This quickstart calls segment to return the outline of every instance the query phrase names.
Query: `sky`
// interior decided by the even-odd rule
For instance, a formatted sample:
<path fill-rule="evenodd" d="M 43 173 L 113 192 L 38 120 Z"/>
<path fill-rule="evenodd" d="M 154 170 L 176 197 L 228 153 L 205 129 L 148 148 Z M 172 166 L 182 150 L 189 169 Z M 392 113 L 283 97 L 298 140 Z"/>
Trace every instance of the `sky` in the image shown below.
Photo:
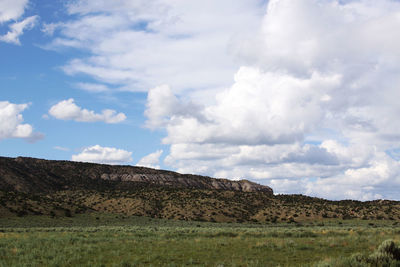
<path fill-rule="evenodd" d="M 14 157 L 25 156 L 56 160 L 64 160 L 144 166 L 230 179 L 246 179 L 272 187 L 275 193 L 302 194 L 330 199 L 389 199 L 400 200 L 400 0 L 236 0 L 113 0 L 0 0 L 0 156 Z"/>

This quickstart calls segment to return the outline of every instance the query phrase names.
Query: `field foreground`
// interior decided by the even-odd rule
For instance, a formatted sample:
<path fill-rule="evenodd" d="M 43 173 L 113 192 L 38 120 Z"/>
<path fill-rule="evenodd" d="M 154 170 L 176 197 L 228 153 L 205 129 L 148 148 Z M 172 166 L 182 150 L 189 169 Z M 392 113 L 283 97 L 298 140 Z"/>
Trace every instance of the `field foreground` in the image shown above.
<path fill-rule="evenodd" d="M 251 224 L 192 222 L 155 219 L 142 217 L 121 217 L 111 214 L 100 214 L 92 215 L 85 214 L 70 218 L 53 218 L 42 216 L 17 217 L 0 219 L 0 266 L 169 266 L 185 266 L 190 265 L 211 266 L 333 266 L 331 262 L 337 262 L 354 254 L 369 255 L 385 240 L 392 239 L 398 243 L 400 239 L 400 226 L 386 221 L 337 220 L 321 223 L 310 223 L 302 225 L 282 224 L 269 225 L 261 224 Z"/>

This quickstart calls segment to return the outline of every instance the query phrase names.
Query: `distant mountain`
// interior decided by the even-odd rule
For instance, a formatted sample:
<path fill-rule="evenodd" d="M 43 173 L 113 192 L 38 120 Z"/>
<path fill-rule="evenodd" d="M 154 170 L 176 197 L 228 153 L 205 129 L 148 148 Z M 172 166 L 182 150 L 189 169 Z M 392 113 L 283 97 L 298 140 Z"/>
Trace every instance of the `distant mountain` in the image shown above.
<path fill-rule="evenodd" d="M 234 181 L 153 169 L 129 166 L 116 166 L 66 161 L 55 161 L 21 157 L 15 158 L 0 157 L 0 217 L 33 215 L 56 216 L 73 216 L 80 213 L 110 213 L 126 216 L 134 215 L 168 219 L 225 222 L 248 222 L 271 223 L 282 222 L 295 223 L 331 220 L 359 219 L 368 220 L 389 220 L 396 224 L 400 223 L 400 202 L 396 201 L 380 200 L 363 202 L 350 200 L 332 201 L 300 195 L 274 195 L 270 187 L 257 184 L 246 180 Z"/>
<path fill-rule="evenodd" d="M 159 170 L 142 167 L 109 165 L 66 161 L 59 161 L 30 158 L 23 157 L 13 158 L 0 157 L 0 190 L 8 190 L 26 193 L 45 193 L 68 189 L 79 190 L 94 190 L 108 186 L 110 190 L 129 188 L 138 183 L 143 183 L 154 185 L 176 188 L 199 189 L 211 189 L 246 192 L 261 192 L 273 194 L 273 190 L 270 187 L 261 185 L 245 180 L 235 181 L 224 179 L 217 179 L 204 176 L 185 174 L 181 174 L 170 171 Z"/>

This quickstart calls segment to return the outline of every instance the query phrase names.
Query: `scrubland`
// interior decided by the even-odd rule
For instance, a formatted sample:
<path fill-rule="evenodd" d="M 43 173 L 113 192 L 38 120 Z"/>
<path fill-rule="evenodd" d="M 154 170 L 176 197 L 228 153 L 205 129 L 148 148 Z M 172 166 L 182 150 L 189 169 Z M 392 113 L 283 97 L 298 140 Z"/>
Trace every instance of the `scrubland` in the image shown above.
<path fill-rule="evenodd" d="M 217 223 L 160 219 L 104 213 L 82 214 L 71 217 L 31 216 L 0 218 L 0 266 L 399 266 L 400 262 L 396 261 L 398 245 L 400 241 L 400 226 L 393 221 L 337 220 L 330 220 L 302 223 Z M 379 248 L 382 243 L 390 238 L 394 243 L 387 242 Z"/>

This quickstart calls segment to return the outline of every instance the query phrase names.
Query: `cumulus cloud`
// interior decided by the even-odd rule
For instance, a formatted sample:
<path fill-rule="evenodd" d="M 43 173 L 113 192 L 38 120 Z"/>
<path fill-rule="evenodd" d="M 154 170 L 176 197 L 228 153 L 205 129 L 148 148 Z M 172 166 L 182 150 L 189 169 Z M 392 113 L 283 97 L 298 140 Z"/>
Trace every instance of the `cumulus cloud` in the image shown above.
<path fill-rule="evenodd" d="M 398 48 L 400 42 L 399 25 L 400 2 L 387 0 L 381 1 L 358 0 L 349 2 L 314 0 L 275 0 L 269 2 L 265 15 L 256 34 L 232 45 L 231 50 L 244 65 L 237 70 L 233 84 L 218 92 L 212 100 L 199 97 L 198 103 L 188 95 L 175 96 L 166 86 L 149 90 L 146 114 L 148 127 L 167 129 L 167 135 L 162 141 L 170 146 L 170 152 L 164 162 L 180 171 L 200 173 L 221 177 L 256 179 L 273 187 L 277 193 L 302 193 L 334 199 L 343 198 L 371 199 L 376 198 L 400 198 L 396 194 L 400 189 L 400 163 L 389 151 L 396 151 L 400 137 L 397 130 L 400 126 L 399 112 L 400 56 Z M 194 112 L 188 112 L 192 102 Z"/>
<path fill-rule="evenodd" d="M 122 164 L 127 163 L 132 161 L 132 152 L 126 151 L 126 150 L 109 147 L 101 147 L 100 145 L 97 145 L 85 148 L 84 148 L 82 152 L 76 155 L 72 155 L 72 161 L 89 162 L 95 163 L 114 164 Z"/>
<path fill-rule="evenodd" d="M 167 126 L 168 136 L 163 142 L 167 143 L 183 143 L 187 142 L 208 143 L 214 143 L 219 142 L 235 144 L 269 144 L 292 143 L 303 139 L 304 132 L 309 132 L 314 126 L 324 118 L 324 106 L 326 102 L 323 97 L 329 91 L 341 85 L 341 77 L 337 75 L 324 76 L 318 73 L 313 73 L 309 78 L 300 78 L 278 73 L 265 73 L 256 68 L 242 67 L 235 76 L 235 83 L 231 88 L 220 93 L 216 97 L 216 104 L 207 107 L 200 111 L 194 105 L 191 110 L 190 105 L 179 103 L 176 97 L 167 90 L 162 90 L 158 87 L 149 91 L 147 111 L 145 113 L 149 118 L 148 125 L 160 125 L 168 116 L 169 122 Z M 200 115 L 194 116 L 190 113 L 194 110 Z M 204 116 L 203 120 L 198 118 Z"/>
<path fill-rule="evenodd" d="M 0 3 L 0 24 L 11 20 L 16 20 L 20 18 L 23 14 L 28 4 L 29 0 L 2 0 Z"/>
<path fill-rule="evenodd" d="M 318 177 L 298 179 L 272 179 L 270 182 L 273 187 L 279 191 L 285 193 L 297 190 L 302 190 L 305 194 L 318 196 L 333 199 L 356 199 L 365 200 L 386 198 L 387 199 L 398 199 L 398 190 L 400 183 L 400 163 L 389 156 L 385 153 L 376 151 L 368 155 L 371 159 L 367 161 L 363 166 L 356 165 L 352 167 L 346 167 L 343 171 L 325 178 Z"/>
<path fill-rule="evenodd" d="M 0 140 L 10 138 L 24 138 L 28 140 L 32 140 L 33 141 L 39 137 L 39 134 L 33 132 L 33 127 L 29 124 L 23 124 L 23 117 L 21 113 L 28 108 L 29 104 L 14 104 L 7 101 L 0 101 Z"/>
<path fill-rule="evenodd" d="M 107 123 L 120 123 L 126 119 L 126 115 L 123 113 L 118 113 L 114 110 L 108 109 L 103 110 L 101 113 L 96 113 L 93 111 L 81 108 L 74 103 L 74 99 L 70 98 L 71 99 L 61 101 L 51 107 L 48 114 L 58 119 L 65 120 L 72 120 L 80 122 L 96 122 L 101 121 Z"/>
<path fill-rule="evenodd" d="M 171 89 L 168 85 L 162 85 L 149 90 L 148 95 L 145 113 L 145 115 L 148 119 L 146 122 L 146 126 L 152 129 L 163 127 L 169 124 L 170 118 L 196 118 L 201 121 L 205 119 L 201 113 L 201 107 L 196 104 L 192 102 L 184 102 L 179 100 L 173 93 Z"/>
<path fill-rule="evenodd" d="M 247 35 L 259 25 L 262 14 L 262 0 L 234 1 L 222 0 L 218 1 L 208 0 L 199 2 L 195 0 L 180 1 L 166 0 L 113 1 L 79 0 L 66 4 L 67 12 L 73 17 L 70 21 L 53 24 L 45 29 L 50 32 L 55 32 L 54 38 L 48 48 L 71 47 L 82 49 L 90 53 L 89 57 L 72 59 L 63 68 L 68 75 L 86 74 L 98 81 L 111 84 L 122 90 L 145 91 L 163 83 L 170 85 L 175 92 L 189 89 L 219 88 L 230 83 L 233 74 L 239 65 L 230 55 L 229 48 L 231 43 L 243 34 Z"/>
<path fill-rule="evenodd" d="M 136 166 L 140 166 L 157 169 L 160 169 L 160 156 L 162 155 L 163 151 L 164 150 L 157 150 L 157 151 L 145 156 L 141 159 L 139 161 L 136 165 Z"/>
<path fill-rule="evenodd" d="M 395 152 L 400 150 L 399 118 L 400 50 L 399 18 L 400 2 L 389 0 L 376 1 L 364 0 L 343 1 L 309 0 L 191 1 L 156 0 L 144 1 L 110 1 L 78 0 L 66 4 L 71 20 L 50 24 L 43 29 L 54 37 L 48 48 L 71 47 L 84 50 L 87 57 L 73 58 L 62 67 L 68 75 L 85 74 L 94 79 L 94 83 L 80 83 L 77 87 L 92 92 L 103 92 L 110 90 L 148 91 L 145 115 L 147 119 L 146 128 L 165 130 L 167 136 L 161 141 L 171 147 L 164 163 L 180 171 L 200 173 L 219 177 L 256 179 L 273 187 L 277 193 L 306 193 L 320 197 L 369 199 L 380 197 L 399 199 L 395 192 L 400 190 L 398 157 Z M 78 107 L 70 100 L 65 100 L 63 104 L 71 109 L 60 118 L 89 121 L 106 119 L 104 113 L 98 114 Z"/>

